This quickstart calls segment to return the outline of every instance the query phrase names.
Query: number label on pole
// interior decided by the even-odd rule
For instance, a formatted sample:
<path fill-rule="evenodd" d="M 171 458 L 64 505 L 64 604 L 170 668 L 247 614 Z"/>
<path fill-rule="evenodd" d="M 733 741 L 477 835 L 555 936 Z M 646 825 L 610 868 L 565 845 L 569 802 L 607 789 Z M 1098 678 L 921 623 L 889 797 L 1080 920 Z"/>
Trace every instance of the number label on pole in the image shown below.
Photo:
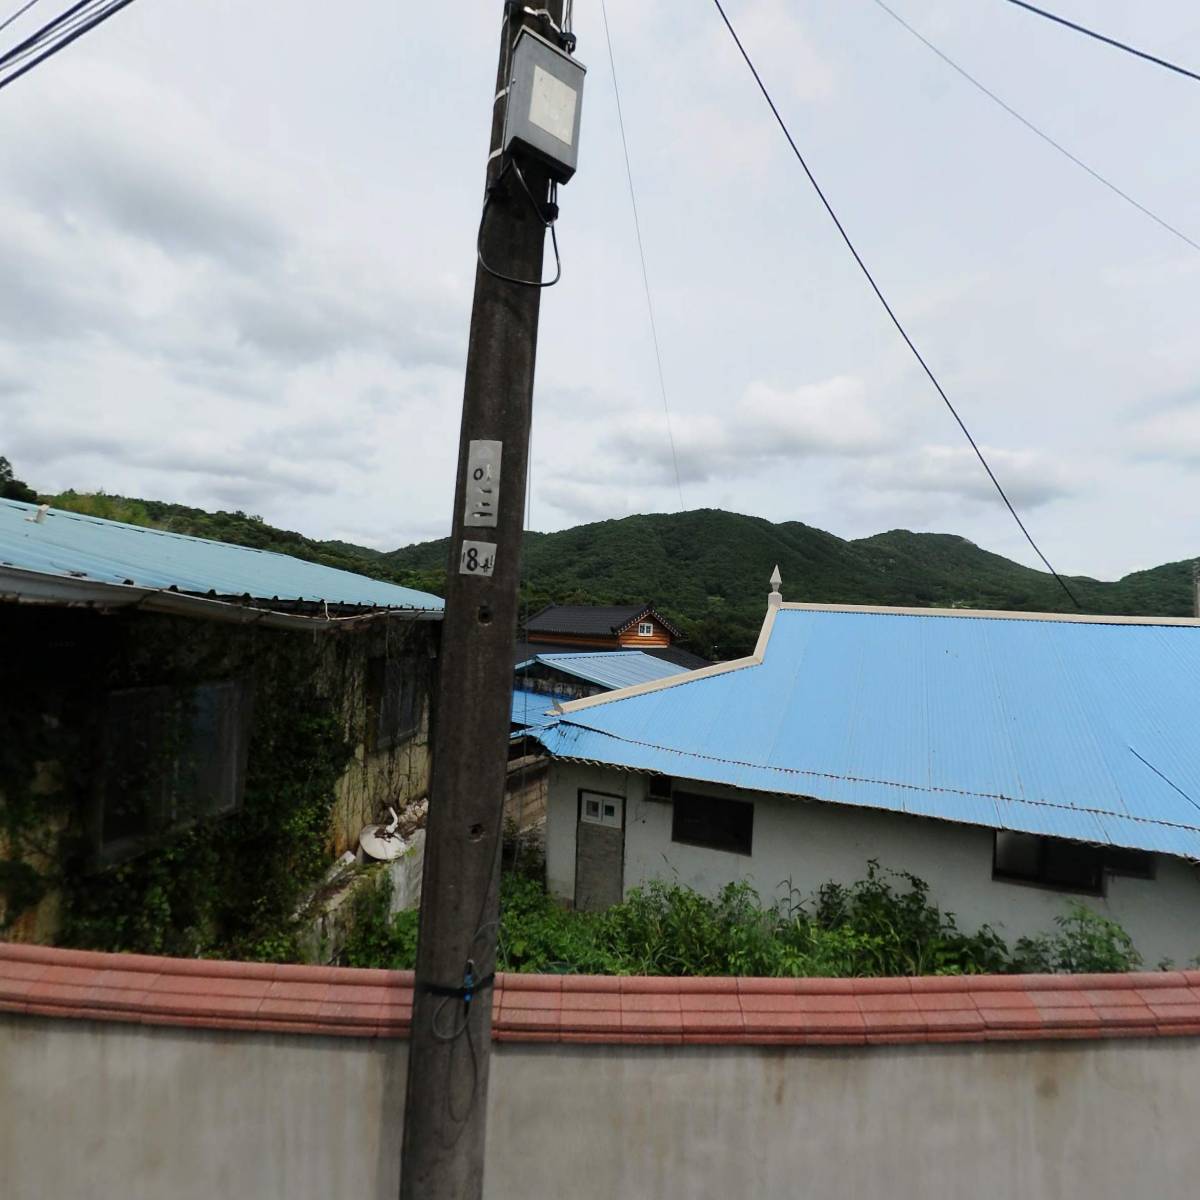
<path fill-rule="evenodd" d="M 463 541 L 460 559 L 460 574 L 492 577 L 496 556 L 496 544 L 473 541 Z"/>
<path fill-rule="evenodd" d="M 463 525 L 470 527 L 495 527 L 497 523 L 502 450 L 502 442 L 497 440 L 473 440 L 469 442 Z"/>

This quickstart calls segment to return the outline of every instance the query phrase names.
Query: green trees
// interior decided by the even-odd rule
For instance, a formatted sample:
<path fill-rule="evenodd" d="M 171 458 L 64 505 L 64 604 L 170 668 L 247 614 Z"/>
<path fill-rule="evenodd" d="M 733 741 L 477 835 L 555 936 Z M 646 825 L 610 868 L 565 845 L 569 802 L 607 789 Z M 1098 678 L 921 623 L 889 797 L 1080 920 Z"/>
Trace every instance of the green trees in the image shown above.
<path fill-rule="evenodd" d="M 6 457 L 0 456 L 0 498 L 36 503 L 38 499 L 37 493 L 21 480 L 15 478 L 12 465 Z"/>

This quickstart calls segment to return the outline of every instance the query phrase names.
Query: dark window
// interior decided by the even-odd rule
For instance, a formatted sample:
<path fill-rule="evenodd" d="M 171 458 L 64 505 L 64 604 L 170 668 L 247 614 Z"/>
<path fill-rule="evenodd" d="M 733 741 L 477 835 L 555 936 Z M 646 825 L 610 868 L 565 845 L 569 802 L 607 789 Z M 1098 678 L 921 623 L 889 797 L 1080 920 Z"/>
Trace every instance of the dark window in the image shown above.
<path fill-rule="evenodd" d="M 995 836 L 993 877 L 1001 879 L 1018 880 L 1076 892 L 1098 895 L 1103 894 L 1104 870 L 1104 849 L 1062 839 L 998 830 Z"/>
<path fill-rule="evenodd" d="M 752 803 L 676 791 L 674 795 L 672 835 L 673 841 L 747 855 L 751 855 L 754 807 Z"/>
<path fill-rule="evenodd" d="M 672 789 L 673 779 L 668 775 L 650 775 L 647 786 L 647 798 L 656 801 L 670 801 L 672 797 Z"/>
<path fill-rule="evenodd" d="M 367 674 L 368 723 L 367 746 L 370 751 L 381 751 L 395 747 L 413 736 L 419 727 L 421 708 L 420 680 L 416 660 L 409 657 L 389 657 L 379 656 L 369 660 Z"/>
<path fill-rule="evenodd" d="M 101 764 L 98 776 L 97 846 L 102 862 L 116 861 L 135 852 L 148 840 L 200 818 L 232 811 L 241 803 L 248 733 L 248 689 L 241 683 L 228 681 L 187 688 L 157 687 L 119 690 L 108 694 L 101 737 Z"/>
<path fill-rule="evenodd" d="M 1154 879 L 1154 857 L 1152 853 L 1113 847 L 1107 847 L 1104 852 L 1105 870 L 1112 874 L 1144 879 Z"/>

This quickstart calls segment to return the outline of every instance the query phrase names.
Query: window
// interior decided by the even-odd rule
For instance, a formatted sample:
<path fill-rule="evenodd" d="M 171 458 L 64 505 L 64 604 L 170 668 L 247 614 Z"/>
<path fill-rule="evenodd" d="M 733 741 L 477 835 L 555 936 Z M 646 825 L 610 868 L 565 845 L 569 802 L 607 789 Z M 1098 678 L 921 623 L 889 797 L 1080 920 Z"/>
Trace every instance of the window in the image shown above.
<path fill-rule="evenodd" d="M 1107 846 L 1104 852 L 1105 868 L 1109 874 L 1152 880 L 1154 876 L 1154 857 L 1152 853 Z"/>
<path fill-rule="evenodd" d="M 585 791 L 580 792 L 580 818 L 583 822 L 620 829 L 622 825 L 623 807 L 623 799 L 620 797 Z"/>
<path fill-rule="evenodd" d="M 1123 875 L 1146 879 L 1153 879 L 1153 855 L 1146 852 L 1110 847 L 1100 847 L 1054 838 L 998 830 L 995 836 L 993 878 L 1021 881 L 1088 894 L 1103 895 L 1105 874 Z"/>
<path fill-rule="evenodd" d="M 1100 848 L 1061 839 L 998 830 L 995 837 L 993 874 L 995 878 L 1024 881 L 1081 893 L 1103 895 L 1103 852 Z"/>
<path fill-rule="evenodd" d="M 415 658 L 377 656 L 368 660 L 366 681 L 368 714 L 367 749 L 372 752 L 390 749 L 411 738 L 418 730 L 421 714 L 420 676 Z"/>
<path fill-rule="evenodd" d="M 97 778 L 96 846 L 102 864 L 119 861 L 138 851 L 148 840 L 201 818 L 231 812 L 241 803 L 248 739 L 249 689 L 239 682 L 225 681 L 188 688 L 159 687 L 124 689 L 108 694 L 100 740 L 101 760 Z"/>
<path fill-rule="evenodd" d="M 750 855 L 752 851 L 753 821 L 754 807 L 752 803 L 676 791 L 674 795 L 672 841 L 740 854 Z"/>
<path fill-rule="evenodd" d="M 638 629 L 638 636 L 643 637 L 648 637 L 653 636 L 655 632 L 655 628 L 653 623 L 648 621 L 639 622 Z"/>
<path fill-rule="evenodd" d="M 650 776 L 647 785 L 647 799 L 654 801 L 660 801 L 671 802 L 673 777 L 655 774 Z"/>

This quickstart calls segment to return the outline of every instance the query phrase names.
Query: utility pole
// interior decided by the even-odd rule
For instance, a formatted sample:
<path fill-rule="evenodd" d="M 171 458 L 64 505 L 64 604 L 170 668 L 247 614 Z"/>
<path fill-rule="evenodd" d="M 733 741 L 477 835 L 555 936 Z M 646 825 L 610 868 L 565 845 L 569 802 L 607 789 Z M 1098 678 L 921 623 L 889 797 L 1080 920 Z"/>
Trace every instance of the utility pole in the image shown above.
<path fill-rule="evenodd" d="M 524 153 L 514 167 L 504 145 L 516 40 L 554 58 L 583 73 L 560 53 L 563 0 L 537 0 L 529 5 L 504 3 L 499 59 L 467 362 L 433 741 L 433 772 L 427 831 L 401 1165 L 400 1200 L 478 1200 L 482 1193 L 492 1018 L 491 978 L 495 968 L 501 846 L 524 509 L 540 297 L 544 243 L 547 224 L 558 214 L 548 204 L 552 181 L 570 178 L 578 133 L 578 93 L 548 78 L 543 66 L 529 72 L 537 94 L 521 98 L 536 142 L 547 129 L 561 136 L 572 161 L 568 171 Z"/>

